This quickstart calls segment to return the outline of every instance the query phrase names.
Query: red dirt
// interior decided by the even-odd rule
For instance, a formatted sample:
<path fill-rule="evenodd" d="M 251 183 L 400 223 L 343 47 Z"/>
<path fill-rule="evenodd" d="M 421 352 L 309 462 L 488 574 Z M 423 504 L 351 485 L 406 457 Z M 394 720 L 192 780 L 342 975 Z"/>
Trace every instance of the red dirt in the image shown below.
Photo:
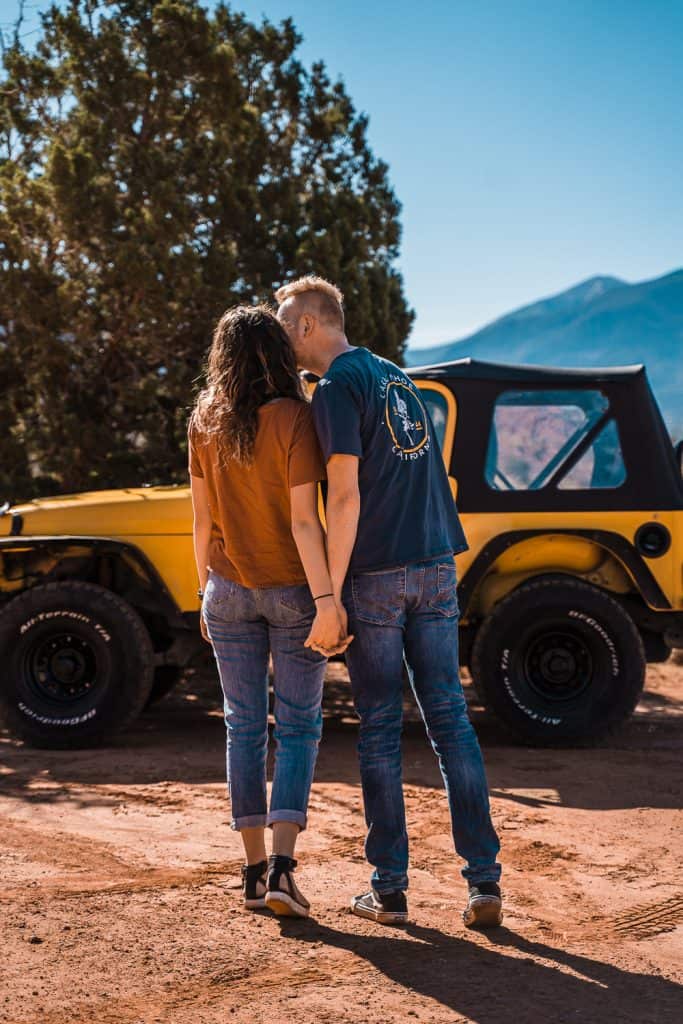
<path fill-rule="evenodd" d="M 129 735 L 107 750 L 56 753 L 28 750 L 5 738 L 0 745 L 0 812 L 2 827 L 0 1022 L 43 1024 L 187 1024 L 311 1022 L 475 1022 L 479 1024 L 545 1024 L 551 1022 L 667 1024 L 683 1020 L 683 886 L 680 875 L 683 663 L 651 667 L 647 692 L 632 721 L 608 745 L 589 751 L 530 750 L 514 746 L 492 717 L 473 707 L 488 767 L 495 820 L 503 842 L 505 926 L 487 934 L 470 934 L 461 923 L 464 886 L 452 853 L 446 805 L 435 761 L 413 712 L 405 730 L 405 779 L 412 848 L 411 926 L 389 930 L 349 915 L 348 898 L 366 887 L 368 872 L 362 852 L 363 821 L 355 755 L 355 726 L 340 668 L 333 665 L 326 703 L 327 722 L 312 799 L 310 828 L 301 839 L 298 880 L 313 904 L 315 919 L 305 923 L 243 912 L 239 896 L 240 841 L 230 829 L 223 777 L 223 728 L 213 675 L 200 674 L 143 716 Z"/>

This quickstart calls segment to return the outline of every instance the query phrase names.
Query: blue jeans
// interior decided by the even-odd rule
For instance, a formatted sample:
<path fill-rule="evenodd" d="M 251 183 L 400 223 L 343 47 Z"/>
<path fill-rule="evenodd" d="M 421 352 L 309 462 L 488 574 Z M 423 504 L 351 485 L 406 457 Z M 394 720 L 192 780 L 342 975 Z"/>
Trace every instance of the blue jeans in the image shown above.
<path fill-rule="evenodd" d="M 306 828 L 308 802 L 322 729 L 321 705 L 326 658 L 303 646 L 316 611 L 307 585 L 271 588 L 247 589 L 212 572 L 206 585 L 202 612 L 213 647 L 223 691 L 227 741 L 227 778 L 232 807 L 232 829 L 271 825 L 276 822 L 292 822 Z M 271 653 L 274 673 L 274 709 L 276 750 L 270 808 L 267 812 L 266 765 L 268 738 L 268 666 Z"/>
<path fill-rule="evenodd" d="M 498 881 L 501 867 L 496 863 L 499 842 L 491 820 L 487 780 L 477 737 L 470 722 L 459 676 L 458 649 L 458 610 L 455 562 L 445 558 L 384 571 L 356 574 L 346 580 L 343 599 L 349 615 L 349 630 L 356 636 L 346 653 L 356 710 L 360 719 L 359 756 L 367 828 L 366 857 L 375 868 L 371 884 L 380 893 L 408 888 L 408 843 L 402 785 L 401 750 L 403 688 L 402 671 L 404 656 L 408 667 L 412 688 L 440 766 L 449 804 L 455 850 L 466 863 L 462 873 L 469 882 Z"/>

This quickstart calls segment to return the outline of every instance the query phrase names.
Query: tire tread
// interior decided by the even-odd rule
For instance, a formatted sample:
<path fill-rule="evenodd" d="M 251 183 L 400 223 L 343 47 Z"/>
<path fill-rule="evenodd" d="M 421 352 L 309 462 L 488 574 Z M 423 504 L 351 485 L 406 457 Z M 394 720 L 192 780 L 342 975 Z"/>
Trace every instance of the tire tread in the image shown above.
<path fill-rule="evenodd" d="M 472 649 L 471 666 L 474 688 L 486 706 L 496 714 L 508 728 L 530 746 L 579 747 L 595 746 L 611 736 L 621 728 L 625 720 L 634 709 L 642 692 L 646 662 L 644 645 L 639 631 L 628 614 L 610 594 L 581 580 L 559 574 L 553 574 L 531 579 L 521 584 L 504 597 L 494 608 L 478 630 Z M 604 722 L 594 729 L 589 729 L 581 737 L 565 738 L 557 737 L 552 744 L 546 738 L 525 732 L 496 707 L 495 687 L 486 678 L 482 660 L 501 619 L 508 608 L 519 602 L 520 596 L 559 587 L 582 594 L 598 595 L 613 614 L 621 619 L 638 653 L 643 669 L 641 683 L 631 687 L 631 695 L 626 704 L 627 711 Z"/>
<path fill-rule="evenodd" d="M 2 653 L 3 634 L 15 613 L 22 616 L 31 613 L 32 605 L 36 612 L 41 608 L 40 596 L 62 596 L 66 593 L 74 594 L 81 598 L 89 593 L 111 606 L 114 613 L 125 624 L 137 649 L 141 668 L 136 691 L 127 710 L 114 725 L 106 726 L 83 735 L 57 734 L 48 737 L 40 735 L 34 730 L 23 727 L 22 721 L 13 716 L 8 721 L 7 710 L 0 699 L 0 721 L 9 726 L 14 736 L 27 742 L 34 747 L 46 749 L 68 749 L 97 746 L 112 736 L 123 731 L 135 720 L 146 705 L 154 683 L 154 653 L 151 638 L 141 618 L 132 606 L 117 594 L 98 584 L 77 580 L 63 580 L 39 584 L 21 593 L 7 603 L 0 612 L 0 657 Z"/>

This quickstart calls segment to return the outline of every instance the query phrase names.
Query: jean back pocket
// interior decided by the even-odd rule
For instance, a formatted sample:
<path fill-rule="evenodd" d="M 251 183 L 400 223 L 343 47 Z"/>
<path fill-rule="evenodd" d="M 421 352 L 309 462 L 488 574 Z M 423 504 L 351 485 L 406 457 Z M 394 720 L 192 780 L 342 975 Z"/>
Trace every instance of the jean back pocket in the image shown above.
<path fill-rule="evenodd" d="M 278 616 L 287 625 L 313 621 L 316 611 L 315 605 L 308 584 L 284 587 L 279 590 L 278 611 Z"/>
<path fill-rule="evenodd" d="M 436 571 L 433 575 L 433 583 L 431 595 L 428 601 L 429 608 L 448 618 L 457 616 L 459 612 L 459 606 L 457 592 L 457 574 L 455 564 L 451 562 L 444 562 L 436 565 Z"/>
<path fill-rule="evenodd" d="M 397 625 L 404 613 L 406 596 L 406 568 L 402 568 L 378 572 L 362 573 L 353 576 L 351 582 L 351 591 L 354 615 L 360 621 L 378 625 Z"/>

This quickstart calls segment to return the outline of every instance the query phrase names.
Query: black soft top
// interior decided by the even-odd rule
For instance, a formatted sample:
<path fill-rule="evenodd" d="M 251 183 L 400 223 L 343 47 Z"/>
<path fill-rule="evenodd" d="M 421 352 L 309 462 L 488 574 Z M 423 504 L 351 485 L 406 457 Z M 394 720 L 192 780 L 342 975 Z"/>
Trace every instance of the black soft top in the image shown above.
<path fill-rule="evenodd" d="M 455 361 L 410 367 L 406 370 L 410 375 L 428 378 L 492 380 L 503 382 L 526 382 L 538 384 L 544 382 L 579 383 L 585 385 L 588 381 L 622 383 L 645 376 L 645 367 L 641 364 L 616 367 L 596 368 L 567 368 L 548 366 L 507 364 L 484 361 L 467 357 Z"/>
<path fill-rule="evenodd" d="M 440 382 L 454 393 L 458 402 L 458 422 L 452 472 L 458 480 L 458 505 L 462 511 L 590 511 L 609 510 L 678 509 L 683 507 L 683 482 L 673 447 L 643 365 L 600 368 L 574 368 L 496 363 L 465 357 L 461 360 L 407 368 L 412 379 Z M 627 472 L 626 481 L 617 489 L 563 490 L 547 488 L 532 492 L 494 492 L 487 485 L 484 474 L 493 410 L 500 395 L 507 391 L 523 391 L 527 389 L 541 393 L 545 390 L 575 389 L 579 392 L 599 388 L 609 395 L 610 409 L 616 419 Z"/>

